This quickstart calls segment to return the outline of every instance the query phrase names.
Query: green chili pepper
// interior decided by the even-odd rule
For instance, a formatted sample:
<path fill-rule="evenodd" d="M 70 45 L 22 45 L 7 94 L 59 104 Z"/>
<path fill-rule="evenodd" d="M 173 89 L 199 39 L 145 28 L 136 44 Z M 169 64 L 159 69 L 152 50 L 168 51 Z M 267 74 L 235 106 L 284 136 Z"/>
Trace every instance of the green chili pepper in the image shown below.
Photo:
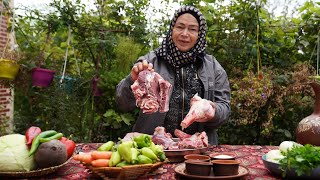
<path fill-rule="evenodd" d="M 132 153 L 131 149 L 133 146 L 133 141 L 125 141 L 118 145 L 118 150 L 120 154 L 121 157 L 126 161 L 130 163 L 131 163 L 132 159 Z"/>
<path fill-rule="evenodd" d="M 108 151 L 112 150 L 113 147 L 115 143 L 113 141 L 109 141 L 101 145 L 98 149 L 98 151 Z"/>
<path fill-rule="evenodd" d="M 40 144 L 40 139 L 43 138 L 55 135 L 56 133 L 57 135 L 57 132 L 53 130 L 49 130 L 42 132 L 39 134 L 33 139 L 31 147 L 29 152 L 29 156 L 33 155 L 36 151 L 38 148 Z"/>
<path fill-rule="evenodd" d="M 153 162 L 151 158 L 150 160 L 150 158 L 146 156 L 141 154 L 142 155 L 138 155 L 137 159 L 138 157 L 138 163 L 141 164 L 152 164 Z"/>
<path fill-rule="evenodd" d="M 131 164 L 125 161 L 123 161 L 119 163 L 115 166 L 117 167 L 121 167 L 131 165 Z"/>
<path fill-rule="evenodd" d="M 111 157 L 109 161 L 109 167 L 113 167 L 120 163 L 121 159 L 120 153 L 116 150 L 117 151 L 113 151 Z"/>
<path fill-rule="evenodd" d="M 41 143 L 46 142 L 48 142 L 54 139 L 58 139 L 57 140 L 62 138 L 63 136 L 63 134 L 62 133 L 59 133 L 55 134 L 55 135 L 44 138 L 40 138 L 39 140 Z"/>
<path fill-rule="evenodd" d="M 159 160 L 157 156 L 151 149 L 147 147 L 143 147 L 141 150 L 142 155 L 144 155 L 151 159 L 157 161 L 155 160 Z"/>
<path fill-rule="evenodd" d="M 150 147 L 150 146 L 152 142 L 150 135 L 144 134 L 140 134 L 142 135 L 136 136 L 135 135 L 134 140 L 137 144 L 138 148 L 149 147 Z"/>

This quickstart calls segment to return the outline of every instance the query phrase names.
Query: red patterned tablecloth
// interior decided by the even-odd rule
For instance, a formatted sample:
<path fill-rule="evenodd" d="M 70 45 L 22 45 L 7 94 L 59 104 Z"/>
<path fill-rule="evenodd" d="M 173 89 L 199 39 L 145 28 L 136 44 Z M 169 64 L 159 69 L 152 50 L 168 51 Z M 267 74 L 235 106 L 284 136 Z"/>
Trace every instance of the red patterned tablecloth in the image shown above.
<path fill-rule="evenodd" d="M 279 177 L 277 177 L 269 173 L 269 172 L 265 167 L 261 158 L 262 155 L 273 149 L 277 149 L 277 146 L 268 146 L 246 145 L 219 145 L 210 147 L 208 153 L 213 152 L 232 152 L 237 155 L 237 159 L 241 161 L 241 164 L 249 169 L 249 174 L 243 177 L 242 179 L 259 180 L 271 180 L 282 179 Z M 81 164 L 77 161 L 71 160 L 69 163 L 54 173 L 45 176 L 34 178 L 27 178 L 36 180 L 45 179 L 73 180 L 86 179 L 98 179 L 100 178 L 93 174 Z M 155 179 L 169 180 L 180 179 L 184 179 L 175 174 L 174 167 L 177 165 L 174 163 L 167 163 L 162 166 L 152 173 L 145 176 L 138 178 L 143 180 L 150 179 L 148 180 Z M 77 150 L 81 151 L 86 152 L 96 149 L 102 143 L 89 143 L 87 144 L 77 144 Z M 0 177 L 1 180 L 6 177 Z"/>

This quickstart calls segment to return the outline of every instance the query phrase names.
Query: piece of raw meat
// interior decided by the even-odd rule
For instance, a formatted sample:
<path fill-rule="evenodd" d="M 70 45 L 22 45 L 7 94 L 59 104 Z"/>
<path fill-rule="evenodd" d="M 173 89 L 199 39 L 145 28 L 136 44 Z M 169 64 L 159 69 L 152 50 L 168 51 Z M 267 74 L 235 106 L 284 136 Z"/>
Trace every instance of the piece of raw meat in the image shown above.
<path fill-rule="evenodd" d="M 156 126 L 154 133 L 152 137 L 152 141 L 156 144 L 164 146 L 163 147 L 163 149 L 169 149 L 169 147 L 173 147 L 172 143 L 174 143 L 173 138 L 172 140 L 172 135 L 170 133 L 166 133 L 166 131 L 164 127 L 160 126 L 158 126 L 157 128 Z M 178 147 L 177 145 L 174 147 Z"/>
<path fill-rule="evenodd" d="M 166 132 L 165 128 L 161 126 L 157 126 L 159 127 L 156 127 L 154 133 L 152 137 L 152 141 L 156 144 L 164 146 L 163 147 L 163 149 L 168 150 L 189 149 L 196 149 L 201 148 L 208 147 L 208 138 L 206 132 L 204 131 L 200 133 L 198 132 L 192 135 L 186 133 L 178 129 L 174 130 L 175 135 L 180 139 L 176 142 L 174 141 L 171 134 Z"/>
<path fill-rule="evenodd" d="M 161 112 L 167 112 L 169 109 L 169 93 L 172 87 L 172 85 L 167 81 L 162 78 L 158 73 L 147 70 L 145 70 L 140 72 L 137 80 L 131 86 L 132 91 L 136 100 L 136 105 L 142 109 L 143 113 L 150 114 L 158 111 Z"/>
<path fill-rule="evenodd" d="M 204 131 L 200 133 L 198 132 L 194 134 L 187 138 L 181 139 L 183 140 L 178 141 L 178 145 L 179 149 L 197 149 L 201 148 L 208 147 L 208 139 L 207 135 L 205 131 Z"/>
<path fill-rule="evenodd" d="M 184 140 L 183 139 L 191 137 L 191 135 L 184 132 L 178 129 L 175 129 L 174 134 L 174 135 L 180 139 L 180 140 Z"/>
<path fill-rule="evenodd" d="M 208 100 L 204 99 L 203 99 L 196 94 L 191 98 L 190 105 L 190 110 L 184 119 L 181 123 L 182 131 L 185 127 L 186 128 L 191 125 L 191 124 L 197 120 L 206 120 L 206 119 L 214 117 L 215 111 Z"/>
<path fill-rule="evenodd" d="M 138 136 L 142 134 L 143 133 L 135 132 L 129 132 L 131 133 L 127 133 L 121 140 L 122 142 L 129 141 L 133 141 L 133 138 L 136 136 Z"/>

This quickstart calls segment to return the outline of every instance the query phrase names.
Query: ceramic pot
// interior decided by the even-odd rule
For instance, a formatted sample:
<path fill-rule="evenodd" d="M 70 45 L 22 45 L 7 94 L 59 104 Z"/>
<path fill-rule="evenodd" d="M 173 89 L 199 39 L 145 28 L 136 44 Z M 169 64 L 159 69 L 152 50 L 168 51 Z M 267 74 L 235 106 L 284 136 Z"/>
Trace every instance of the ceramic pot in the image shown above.
<path fill-rule="evenodd" d="M 226 176 L 237 175 L 239 173 L 239 169 L 240 161 L 238 160 L 212 160 L 213 168 L 213 172 L 215 176 Z"/>
<path fill-rule="evenodd" d="M 19 71 L 19 68 L 20 66 L 16 61 L 7 59 L 0 59 L 0 78 L 8 80 L 14 80 Z"/>
<path fill-rule="evenodd" d="M 191 175 L 208 176 L 210 175 L 212 168 L 212 164 L 211 162 L 199 161 L 190 160 L 186 160 L 185 162 L 186 168 L 186 172 Z"/>
<path fill-rule="evenodd" d="M 312 87 L 315 94 L 315 99 L 314 110 L 312 114 L 306 117 L 300 121 L 296 129 L 296 141 L 302 145 L 309 144 L 317 146 L 320 146 L 320 84 L 316 83 L 311 83 L 310 86 Z"/>
<path fill-rule="evenodd" d="M 47 69 L 39 68 L 33 68 L 32 71 L 32 84 L 33 86 L 42 87 L 46 87 L 50 86 L 51 82 L 52 82 L 54 77 L 55 71 Z"/>
<path fill-rule="evenodd" d="M 211 159 L 210 157 L 206 155 L 196 154 L 187 154 L 189 155 L 185 155 L 184 158 L 186 160 L 202 161 L 207 161 L 207 162 L 211 160 Z"/>

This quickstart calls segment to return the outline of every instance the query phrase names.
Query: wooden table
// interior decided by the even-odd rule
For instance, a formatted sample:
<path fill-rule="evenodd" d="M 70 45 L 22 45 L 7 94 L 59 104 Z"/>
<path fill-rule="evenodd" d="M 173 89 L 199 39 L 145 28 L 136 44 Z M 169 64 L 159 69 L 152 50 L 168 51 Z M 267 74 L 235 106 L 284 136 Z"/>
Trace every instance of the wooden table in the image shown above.
<path fill-rule="evenodd" d="M 241 178 L 243 179 L 258 180 L 270 180 L 281 179 L 281 177 L 277 177 L 269 173 L 269 172 L 265 167 L 261 158 L 262 155 L 273 149 L 277 149 L 277 146 L 268 146 L 246 145 L 220 145 L 209 147 L 209 151 L 206 153 L 215 152 L 232 152 L 237 155 L 237 159 L 241 161 L 241 164 L 249 169 L 249 174 Z M 51 179 L 68 180 L 91 179 L 98 179 L 100 178 L 93 174 L 81 164 L 77 161 L 71 160 L 68 164 L 64 166 L 56 172 L 42 177 L 28 178 L 29 179 Z M 174 169 L 177 163 L 167 163 L 162 166 L 152 173 L 139 178 L 140 180 L 149 179 L 160 179 L 165 180 L 184 179 L 175 173 Z M 96 149 L 102 143 L 87 143 L 85 144 L 77 144 L 77 150 L 81 151 L 86 152 Z M 0 177 L 1 180 L 5 177 Z"/>

